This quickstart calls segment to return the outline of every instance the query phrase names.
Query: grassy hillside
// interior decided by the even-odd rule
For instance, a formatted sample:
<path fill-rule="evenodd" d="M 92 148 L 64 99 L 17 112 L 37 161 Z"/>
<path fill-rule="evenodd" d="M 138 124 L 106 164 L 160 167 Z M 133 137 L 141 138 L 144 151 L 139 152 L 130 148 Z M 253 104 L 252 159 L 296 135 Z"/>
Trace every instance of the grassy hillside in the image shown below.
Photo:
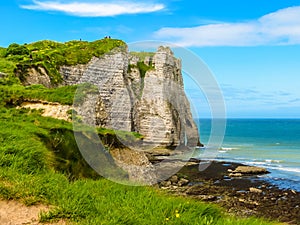
<path fill-rule="evenodd" d="M 25 44 L 21 45 L 14 43 L 8 46 L 8 48 L 0 48 L 0 71 L 11 76 L 17 73 L 21 80 L 23 80 L 28 68 L 36 68 L 41 67 L 45 69 L 51 80 L 52 84 L 59 84 L 62 80 L 62 79 L 59 73 L 59 67 L 63 65 L 67 65 L 86 64 L 94 56 L 98 57 L 110 51 L 116 47 L 125 46 L 124 41 L 113 39 L 103 39 L 92 42 L 82 41 L 70 41 L 65 43 L 61 43 L 52 41 L 41 41 L 29 44 Z"/>
<path fill-rule="evenodd" d="M 53 209 L 48 213 L 41 215 L 40 219 L 44 222 L 54 221 L 60 219 L 66 219 L 73 224 L 165 224 L 242 224 L 256 225 L 263 224 L 274 224 L 260 219 L 249 218 L 245 219 L 239 219 L 224 214 L 221 209 L 213 205 L 179 197 L 172 197 L 155 188 L 147 187 L 132 187 L 114 183 L 102 178 L 88 166 L 80 154 L 75 141 L 71 123 L 51 118 L 42 117 L 39 111 L 30 111 L 26 109 L 16 109 L 12 107 L 0 106 L 0 199 L 14 199 L 22 202 L 27 205 L 31 205 L 40 203 L 54 205 Z M 113 131 L 101 128 L 97 131 L 101 139 L 108 144 L 115 136 Z"/>
<path fill-rule="evenodd" d="M 90 43 L 73 41 L 63 44 L 50 41 L 44 41 L 26 45 L 11 45 L 8 49 L 0 48 L 0 71 L 10 75 L 0 80 L 0 199 L 15 199 L 27 205 L 42 203 L 54 206 L 51 211 L 40 216 L 42 222 L 54 221 L 62 218 L 67 220 L 72 224 L 154 224 L 197 224 L 201 225 L 216 224 L 224 225 L 235 224 L 245 225 L 274 224 L 263 220 L 254 218 L 242 219 L 226 215 L 216 206 L 189 199 L 169 196 L 160 190 L 150 187 L 133 187 L 114 183 L 103 178 L 90 167 L 82 157 L 75 141 L 72 124 L 68 122 L 51 118 L 42 117 L 40 111 L 25 109 L 15 109 L 24 99 L 39 99 L 58 102 L 65 104 L 72 104 L 74 94 L 78 86 L 73 86 L 48 89 L 39 85 L 24 87 L 20 85 L 14 75 L 14 70 L 20 67 L 33 64 L 42 65 L 51 73 L 55 82 L 59 82 L 56 76 L 57 69 L 54 65 L 83 63 L 95 54 L 102 54 L 118 44 L 122 46 L 123 42 L 115 40 L 103 40 Z M 96 131 L 104 144 L 109 148 L 113 142 L 120 147 L 115 131 L 100 128 Z M 118 131 L 118 137 L 138 139 L 142 137 L 137 134 Z M 64 52 L 64 58 L 55 57 Z M 97 46 L 101 43 L 102 47 L 98 50 Z M 90 50 L 81 52 L 82 48 Z M 32 54 L 32 62 L 29 55 Z M 89 89 L 93 92 L 93 86 Z"/>
<path fill-rule="evenodd" d="M 75 93 L 78 87 L 77 85 L 60 87 L 55 89 L 48 89 L 41 85 L 34 85 L 25 87 L 21 85 L 15 84 L 13 85 L 0 85 L 0 105 L 8 107 L 11 106 L 11 107 L 19 105 L 23 101 L 27 99 L 36 99 L 48 101 L 53 102 L 58 102 L 62 104 L 68 105 L 72 105 L 73 103 Z"/>
<path fill-rule="evenodd" d="M 205 203 L 197 202 L 193 200 L 169 196 L 156 189 L 148 187 L 134 187 L 117 184 L 103 179 L 92 170 L 81 157 L 72 134 L 72 125 L 67 122 L 50 118 L 41 117 L 38 111 L 31 111 L 23 109 L 17 110 L 13 108 L 9 109 L 1 107 L 0 112 L 1 135 L 0 158 L 0 197 L 4 199 L 16 199 L 28 205 L 40 203 L 49 204 L 55 206 L 49 213 L 41 215 L 41 221 L 50 221 L 63 218 L 69 220 L 75 224 L 208 224 L 242 224 L 272 224 L 258 219 L 239 219 L 225 215 L 218 207 Z"/>

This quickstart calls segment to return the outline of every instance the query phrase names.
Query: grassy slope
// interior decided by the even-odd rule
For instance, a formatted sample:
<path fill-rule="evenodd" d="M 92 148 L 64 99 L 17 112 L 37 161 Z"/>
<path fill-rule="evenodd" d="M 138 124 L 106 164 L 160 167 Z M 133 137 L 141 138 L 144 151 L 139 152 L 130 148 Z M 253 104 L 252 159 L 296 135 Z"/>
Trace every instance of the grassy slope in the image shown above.
<path fill-rule="evenodd" d="M 0 70 L 12 76 L 0 83 L 0 197 L 6 199 L 16 199 L 28 205 L 40 203 L 49 204 L 55 206 L 49 213 L 41 215 L 41 221 L 48 221 L 63 218 L 69 219 L 73 224 L 226 224 L 272 224 L 255 218 L 239 219 L 225 215 L 219 208 L 205 203 L 166 195 L 161 191 L 148 187 L 134 187 L 117 184 L 103 179 L 94 172 L 82 158 L 76 144 L 72 130 L 72 125 L 68 122 L 40 116 L 40 112 L 21 109 L 17 110 L 13 107 L 24 98 L 36 98 L 70 104 L 77 87 L 64 87 L 56 89 L 46 89 L 40 86 L 24 87 L 18 84 L 11 71 L 17 63 L 0 56 Z M 98 132 L 100 137 L 109 140 L 114 137 L 114 131 L 100 128 Z M 52 51 L 51 49 L 40 52 L 41 46 L 37 51 L 42 55 Z M 119 133 L 118 136 L 127 137 L 128 133 Z M 57 44 L 53 42 L 45 42 L 48 46 Z M 4 55 L 5 50 L 0 49 L 0 54 Z"/>
<path fill-rule="evenodd" d="M 238 219 L 224 215 L 220 209 L 211 205 L 181 198 L 170 197 L 155 189 L 147 187 L 133 187 L 120 185 L 101 178 L 85 163 L 78 150 L 72 132 L 72 124 L 67 122 L 50 118 L 41 117 L 38 111 L 0 107 L 0 145 L 0 197 L 7 199 L 16 199 L 28 205 L 39 203 L 50 204 L 56 206 L 52 211 L 41 216 L 41 221 L 49 221 L 62 218 L 66 218 L 75 223 L 82 224 L 226 224 L 271 224 L 257 219 Z M 112 134 L 113 130 L 99 129 L 99 133 L 103 135 Z M 57 131 L 62 131 L 64 135 L 58 135 Z"/>
<path fill-rule="evenodd" d="M 271 224 L 257 219 L 238 219 L 224 215 L 220 209 L 215 206 L 186 199 L 168 196 L 153 188 L 145 187 L 134 187 L 117 184 L 98 177 L 86 165 L 75 150 L 71 156 L 67 157 L 71 152 L 65 152 L 66 156 L 60 163 L 60 168 L 55 165 L 60 156 L 55 154 L 56 151 L 65 151 L 65 146 L 71 146 L 75 143 L 69 141 L 73 138 L 67 137 L 64 141 L 66 145 L 61 145 L 54 151 L 53 146 L 58 146 L 54 142 L 58 140 L 51 135 L 54 129 L 70 130 L 72 127 L 70 123 L 50 118 L 41 117 L 38 112 L 31 112 L 27 110 L 6 109 L 2 107 L 0 113 L 1 134 L 0 161 L 1 168 L 0 173 L 0 197 L 7 199 L 16 199 L 29 205 L 39 203 L 50 204 L 56 206 L 52 211 L 41 216 L 42 222 L 62 218 L 66 218 L 78 224 L 226 224 Z M 70 175 L 66 172 L 77 174 L 77 178 L 72 181 L 68 179 Z M 73 163 L 73 169 L 67 166 Z"/>
<path fill-rule="evenodd" d="M 48 89 L 41 85 L 34 85 L 25 87 L 18 84 L 12 85 L 0 85 L 0 105 L 5 106 L 15 106 L 19 104 L 23 101 L 27 99 L 36 99 L 48 101 L 53 102 L 58 102 L 62 104 L 69 105 L 73 105 L 74 96 L 78 86 L 74 85 L 75 86 L 67 86 L 61 87 L 54 89 Z"/>

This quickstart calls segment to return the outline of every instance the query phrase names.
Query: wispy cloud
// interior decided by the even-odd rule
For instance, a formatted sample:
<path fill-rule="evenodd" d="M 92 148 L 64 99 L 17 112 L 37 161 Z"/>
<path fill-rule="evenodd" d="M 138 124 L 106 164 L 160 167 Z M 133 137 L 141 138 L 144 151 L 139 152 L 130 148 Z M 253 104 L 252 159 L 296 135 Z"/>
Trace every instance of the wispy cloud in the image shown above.
<path fill-rule="evenodd" d="M 268 104 L 268 105 L 272 103 L 274 106 L 283 104 L 286 105 L 292 105 L 289 103 L 299 103 L 300 99 L 297 94 L 281 90 L 267 91 L 262 91 L 257 89 L 253 87 L 252 88 L 248 88 L 234 87 L 233 85 L 227 84 L 222 84 L 222 90 L 225 98 L 228 103 L 231 102 L 238 102 L 240 106 L 244 104 L 252 104 L 256 105 L 261 104 Z"/>
<path fill-rule="evenodd" d="M 32 10 L 49 11 L 53 11 L 65 13 L 71 15 L 82 17 L 104 17 L 121 15 L 126 14 L 132 14 L 149 13 L 159 11 L 165 8 L 164 4 L 153 3 L 147 2 L 125 1 L 108 1 L 99 3 L 91 2 L 69 2 L 65 3 L 58 1 L 41 1 L 33 0 L 33 4 L 19 6 L 24 9 Z"/>
<path fill-rule="evenodd" d="M 300 103 L 300 98 L 296 98 L 289 101 L 292 103 Z"/>
<path fill-rule="evenodd" d="M 245 22 L 233 23 L 210 23 L 210 24 L 193 27 L 175 28 L 168 27 L 162 28 L 154 33 L 154 37 L 158 39 L 163 39 L 177 44 L 183 46 L 249 46 L 272 45 L 291 45 L 300 44 L 300 6 L 296 6 L 283 9 L 263 16 L 255 20 Z"/>

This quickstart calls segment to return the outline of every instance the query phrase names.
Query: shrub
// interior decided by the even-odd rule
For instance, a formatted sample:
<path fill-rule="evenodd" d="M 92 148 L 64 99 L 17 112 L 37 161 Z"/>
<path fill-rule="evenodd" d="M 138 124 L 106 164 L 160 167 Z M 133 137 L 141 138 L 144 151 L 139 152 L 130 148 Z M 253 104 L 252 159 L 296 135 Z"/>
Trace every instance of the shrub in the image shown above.
<path fill-rule="evenodd" d="M 27 55 L 29 54 L 29 50 L 25 47 L 27 46 L 17 44 L 15 43 L 9 45 L 6 51 L 5 57 L 12 55 Z"/>

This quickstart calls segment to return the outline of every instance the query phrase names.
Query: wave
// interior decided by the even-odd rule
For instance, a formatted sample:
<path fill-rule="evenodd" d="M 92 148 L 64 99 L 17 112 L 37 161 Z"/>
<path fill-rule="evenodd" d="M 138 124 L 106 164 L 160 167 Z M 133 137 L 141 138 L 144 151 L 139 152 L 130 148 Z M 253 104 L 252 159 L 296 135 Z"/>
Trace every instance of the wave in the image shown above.
<path fill-rule="evenodd" d="M 300 168 L 298 167 L 288 167 L 282 164 L 283 160 L 266 160 L 264 161 L 249 162 L 245 162 L 245 164 L 253 166 L 261 166 L 266 168 L 267 169 L 274 170 L 278 171 L 287 172 L 287 174 L 293 173 L 291 174 L 295 175 L 300 176 Z"/>
<path fill-rule="evenodd" d="M 220 150 L 219 149 L 219 153 L 226 153 L 228 151 L 224 150 L 226 151 Z"/>
<path fill-rule="evenodd" d="M 240 163 L 251 166 L 259 166 L 264 167 L 267 169 L 277 170 L 290 173 L 296 173 L 300 175 L 300 166 L 298 167 L 293 167 L 286 165 L 292 163 L 289 161 L 274 159 L 261 159 L 263 160 L 257 159 L 252 159 L 250 162 L 249 158 L 239 157 L 234 158 L 221 156 L 222 155 L 218 155 L 210 157 L 207 155 L 201 155 L 200 159 L 205 160 L 225 161 L 230 162 L 235 162 Z M 225 153 L 230 150 L 220 150 L 217 152 L 221 153 Z M 229 149 L 233 149 L 232 148 L 229 148 Z M 236 149 L 237 148 L 233 148 L 234 149 Z"/>
<path fill-rule="evenodd" d="M 300 177 L 300 168 L 296 168 L 282 167 L 277 167 L 275 168 L 271 168 L 274 169 L 279 170 L 287 172 L 291 172 L 296 173 L 298 174 L 298 172 Z"/>
<path fill-rule="evenodd" d="M 283 160 L 276 160 L 270 159 L 266 159 L 265 162 L 270 163 L 281 163 L 285 161 Z"/>
<path fill-rule="evenodd" d="M 220 147 L 219 150 L 223 151 L 227 151 L 236 150 L 239 148 L 227 147 Z"/>

